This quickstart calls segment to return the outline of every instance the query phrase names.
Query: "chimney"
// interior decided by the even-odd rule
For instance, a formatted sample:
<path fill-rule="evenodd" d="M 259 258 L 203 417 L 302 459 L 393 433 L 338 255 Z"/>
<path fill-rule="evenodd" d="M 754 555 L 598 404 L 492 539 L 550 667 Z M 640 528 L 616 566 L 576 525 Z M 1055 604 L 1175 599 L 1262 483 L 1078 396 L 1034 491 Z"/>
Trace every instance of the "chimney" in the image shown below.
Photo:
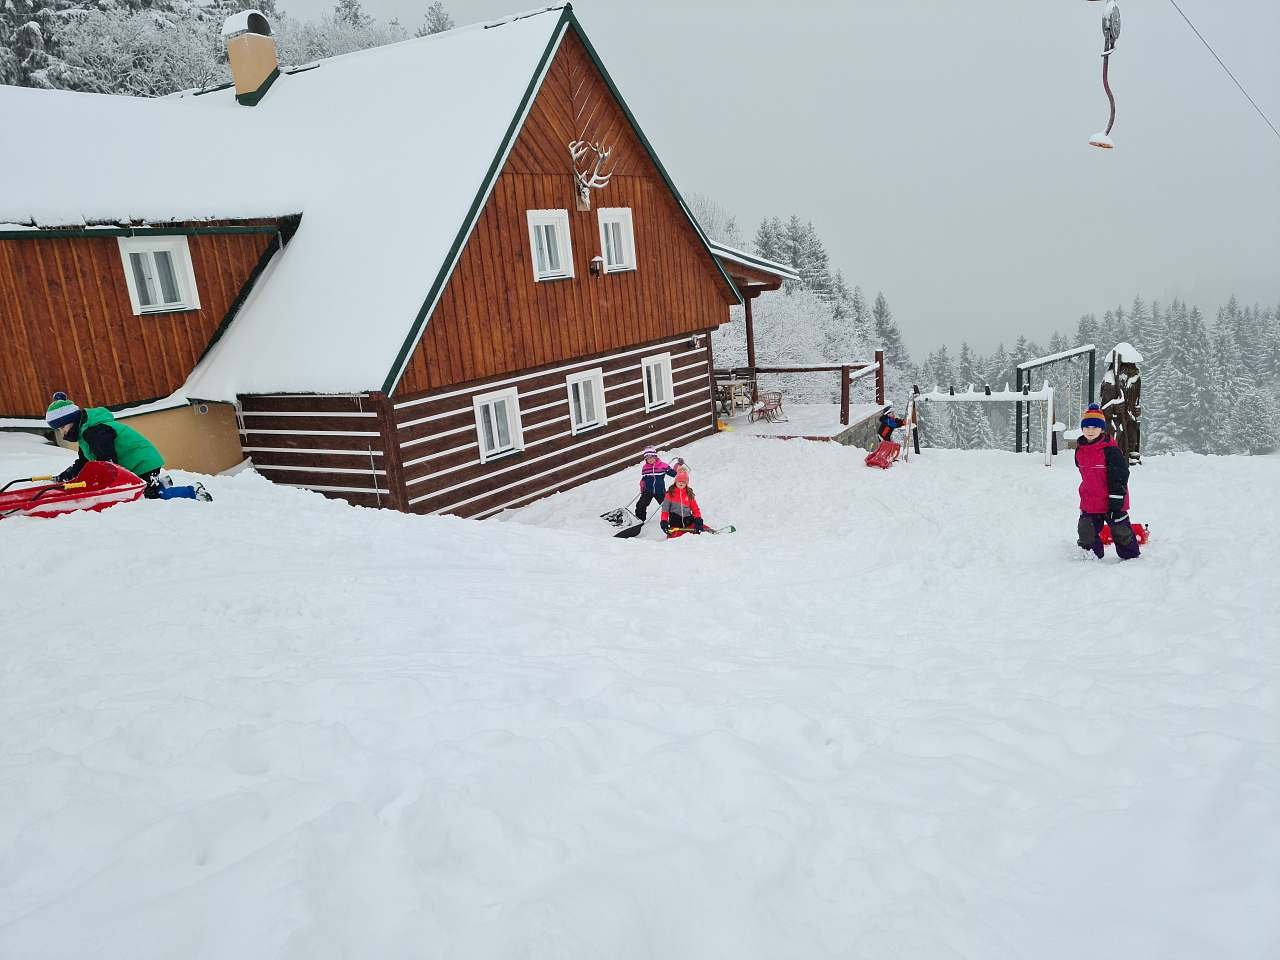
<path fill-rule="evenodd" d="M 256 105 L 265 95 L 279 74 L 276 45 L 271 36 L 271 28 L 265 17 L 257 10 L 246 10 L 226 18 L 221 33 L 226 42 L 227 54 L 235 86 L 237 103 L 247 106 Z"/>

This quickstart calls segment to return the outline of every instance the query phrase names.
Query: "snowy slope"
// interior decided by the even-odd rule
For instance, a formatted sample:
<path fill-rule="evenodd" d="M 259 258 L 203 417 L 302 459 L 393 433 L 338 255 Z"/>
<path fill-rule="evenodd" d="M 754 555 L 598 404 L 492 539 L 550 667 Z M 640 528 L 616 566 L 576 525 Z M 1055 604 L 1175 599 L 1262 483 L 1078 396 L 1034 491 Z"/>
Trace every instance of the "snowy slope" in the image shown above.
<path fill-rule="evenodd" d="M 1009 454 L 933 452 L 884 473 L 863 468 L 857 450 L 722 434 L 683 449 L 709 519 L 736 522 L 739 534 L 671 542 L 617 541 L 596 514 L 632 495 L 632 471 L 539 503 L 500 523 L 412 517 L 348 507 L 247 475 L 207 480 L 214 503 L 143 503 L 54 520 L 0 520 L 0 958 L 674 957 L 1272 958 L 1280 941 L 1280 785 L 1277 675 L 1280 458 L 1153 458 L 1134 472 L 1134 516 L 1152 523 L 1155 540 L 1139 562 L 1081 561 L 1073 544 L 1075 470 Z M 14 476 L 65 463 L 65 454 L 0 436 L 0 476 Z"/>

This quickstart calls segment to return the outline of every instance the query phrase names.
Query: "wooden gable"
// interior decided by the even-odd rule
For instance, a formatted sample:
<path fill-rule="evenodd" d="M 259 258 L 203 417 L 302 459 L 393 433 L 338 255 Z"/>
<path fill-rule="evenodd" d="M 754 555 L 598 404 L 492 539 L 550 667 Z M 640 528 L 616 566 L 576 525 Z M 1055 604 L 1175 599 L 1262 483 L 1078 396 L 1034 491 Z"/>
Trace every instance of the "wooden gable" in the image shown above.
<path fill-rule="evenodd" d="M 77 235 L 0 239 L 0 412 L 3 416 L 43 418 L 52 391 L 65 390 L 81 407 L 128 404 L 167 396 L 181 387 L 278 236 L 274 233 L 200 233 L 187 237 L 201 305 L 199 310 L 137 315 L 132 310 L 116 236 Z"/>
<path fill-rule="evenodd" d="M 737 300 L 579 36 L 568 30 L 491 193 L 394 392 L 406 396 L 715 327 L 727 320 L 727 306 Z M 575 277 L 534 282 L 526 210 L 568 210 Z M 597 211 L 601 207 L 628 207 L 633 212 L 637 270 L 591 277 L 590 260 L 601 253 Z M 611 150 L 609 186 L 592 192 L 592 210 L 576 211 L 573 166 L 567 145 L 574 140 L 598 141 Z"/>

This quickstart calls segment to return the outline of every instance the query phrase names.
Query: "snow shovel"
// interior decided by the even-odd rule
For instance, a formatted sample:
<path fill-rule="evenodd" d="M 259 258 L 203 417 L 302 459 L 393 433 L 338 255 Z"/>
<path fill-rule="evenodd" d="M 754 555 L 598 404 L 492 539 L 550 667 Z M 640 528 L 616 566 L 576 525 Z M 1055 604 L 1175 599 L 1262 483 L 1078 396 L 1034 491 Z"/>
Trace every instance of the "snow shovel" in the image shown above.
<path fill-rule="evenodd" d="M 625 511 L 627 516 L 634 522 L 614 534 L 614 538 L 632 538 L 639 535 L 648 519 L 648 516 L 642 521 L 629 511 Z"/>
<path fill-rule="evenodd" d="M 614 526 L 622 526 L 629 515 L 633 520 L 636 519 L 630 509 L 639 501 L 640 493 L 635 498 L 627 504 L 601 514 L 600 517 Z"/>

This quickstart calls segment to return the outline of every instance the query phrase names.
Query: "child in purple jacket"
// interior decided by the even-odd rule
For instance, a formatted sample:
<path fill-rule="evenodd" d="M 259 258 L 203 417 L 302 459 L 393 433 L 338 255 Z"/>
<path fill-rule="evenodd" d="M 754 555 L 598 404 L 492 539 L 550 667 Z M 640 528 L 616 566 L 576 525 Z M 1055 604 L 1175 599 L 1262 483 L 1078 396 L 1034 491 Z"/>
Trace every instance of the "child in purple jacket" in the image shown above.
<path fill-rule="evenodd" d="M 665 480 L 667 476 L 676 477 L 676 466 L 681 466 L 685 463 L 682 458 L 676 458 L 673 466 L 659 460 L 657 448 L 650 446 L 642 451 L 642 474 L 640 483 L 641 493 L 636 505 L 635 514 L 638 520 L 642 521 L 646 519 L 648 506 L 652 502 L 662 503 L 666 494 Z"/>

